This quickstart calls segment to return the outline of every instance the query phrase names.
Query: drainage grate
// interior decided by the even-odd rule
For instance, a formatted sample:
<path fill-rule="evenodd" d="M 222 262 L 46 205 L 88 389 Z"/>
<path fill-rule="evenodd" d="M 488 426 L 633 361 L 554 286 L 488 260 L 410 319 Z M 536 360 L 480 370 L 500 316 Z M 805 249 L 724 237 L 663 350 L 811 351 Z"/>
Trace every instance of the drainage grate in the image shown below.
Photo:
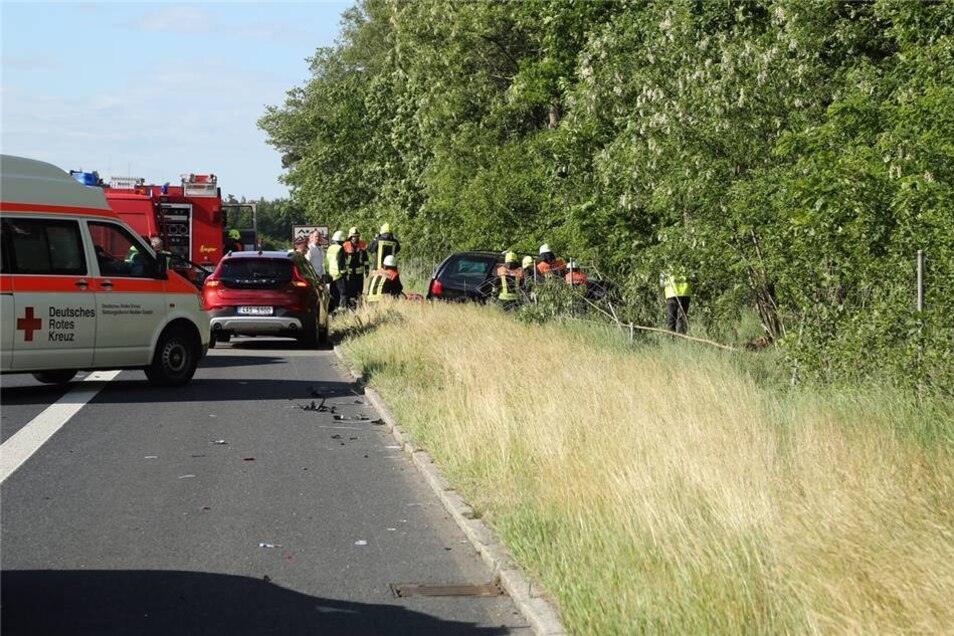
<path fill-rule="evenodd" d="M 404 598 L 414 596 L 441 597 L 490 597 L 506 595 L 504 591 L 497 582 L 482 584 L 392 584 L 390 586 L 393 595 L 398 598 Z"/>

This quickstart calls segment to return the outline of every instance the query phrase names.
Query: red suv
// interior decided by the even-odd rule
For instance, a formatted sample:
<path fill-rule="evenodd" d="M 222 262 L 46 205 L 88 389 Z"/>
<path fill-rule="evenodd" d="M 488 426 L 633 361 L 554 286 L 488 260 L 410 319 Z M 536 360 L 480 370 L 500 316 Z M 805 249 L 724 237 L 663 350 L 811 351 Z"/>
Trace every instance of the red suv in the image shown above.
<path fill-rule="evenodd" d="M 314 347 L 328 339 L 328 298 L 323 285 L 310 263 L 300 254 L 294 252 L 253 252 L 233 252 L 221 260 L 213 273 L 205 280 L 203 290 L 203 308 L 211 315 L 212 347 L 215 341 L 226 342 L 234 335 L 274 335 L 296 338 L 303 347 Z"/>

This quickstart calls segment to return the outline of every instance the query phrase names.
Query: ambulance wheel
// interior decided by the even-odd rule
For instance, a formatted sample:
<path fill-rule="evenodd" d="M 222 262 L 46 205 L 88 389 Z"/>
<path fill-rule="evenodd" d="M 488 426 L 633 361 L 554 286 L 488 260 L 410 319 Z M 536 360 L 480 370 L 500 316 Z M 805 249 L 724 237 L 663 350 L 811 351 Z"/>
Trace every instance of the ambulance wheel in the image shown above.
<path fill-rule="evenodd" d="M 58 370 L 54 371 L 39 372 L 32 374 L 37 381 L 48 384 L 61 384 L 69 382 L 76 374 L 78 370 Z"/>
<path fill-rule="evenodd" d="M 173 328 L 166 331 L 161 335 L 154 356 L 152 364 L 144 369 L 146 376 L 154 385 L 163 386 L 178 386 L 187 383 L 193 376 L 197 366 L 199 356 L 197 343 L 199 339 L 182 329 Z"/>

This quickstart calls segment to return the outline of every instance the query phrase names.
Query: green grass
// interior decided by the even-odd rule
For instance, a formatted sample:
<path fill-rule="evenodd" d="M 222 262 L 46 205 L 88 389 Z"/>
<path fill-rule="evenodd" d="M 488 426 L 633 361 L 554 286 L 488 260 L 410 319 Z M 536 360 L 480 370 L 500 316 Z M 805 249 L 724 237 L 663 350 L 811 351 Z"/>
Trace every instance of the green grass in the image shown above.
<path fill-rule="evenodd" d="M 731 353 L 654 335 L 629 344 L 628 334 L 581 323 L 528 325 L 490 307 L 395 303 L 339 321 L 332 327 L 347 338 L 343 346 L 392 406 L 400 422 L 428 450 L 477 511 L 497 531 L 519 562 L 551 592 L 569 629 L 576 634 L 691 633 L 941 633 L 954 623 L 954 419 L 951 404 L 932 400 L 919 405 L 912 397 L 886 387 L 792 388 L 772 353 Z"/>

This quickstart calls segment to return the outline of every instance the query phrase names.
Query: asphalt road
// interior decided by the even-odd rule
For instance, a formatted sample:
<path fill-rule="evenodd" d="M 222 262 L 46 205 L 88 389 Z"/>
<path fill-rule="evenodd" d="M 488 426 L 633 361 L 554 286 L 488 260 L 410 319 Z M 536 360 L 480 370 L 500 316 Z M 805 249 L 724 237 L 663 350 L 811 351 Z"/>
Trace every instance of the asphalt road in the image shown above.
<path fill-rule="evenodd" d="M 212 351 L 188 386 L 174 390 L 151 387 L 141 372 L 124 372 L 109 383 L 0 486 L 0 628 L 5 636 L 48 634 L 313 634 L 322 636 L 376 634 L 532 634 L 508 597 L 394 597 L 389 585 L 407 583 L 484 584 L 493 578 L 390 435 L 330 351 L 299 352 L 289 340 L 244 339 Z M 4 443 L 56 400 L 94 382 L 74 382 L 71 389 L 41 386 L 27 376 L 4 376 L 0 400 Z M 309 411 L 314 387 L 337 413 Z"/>

